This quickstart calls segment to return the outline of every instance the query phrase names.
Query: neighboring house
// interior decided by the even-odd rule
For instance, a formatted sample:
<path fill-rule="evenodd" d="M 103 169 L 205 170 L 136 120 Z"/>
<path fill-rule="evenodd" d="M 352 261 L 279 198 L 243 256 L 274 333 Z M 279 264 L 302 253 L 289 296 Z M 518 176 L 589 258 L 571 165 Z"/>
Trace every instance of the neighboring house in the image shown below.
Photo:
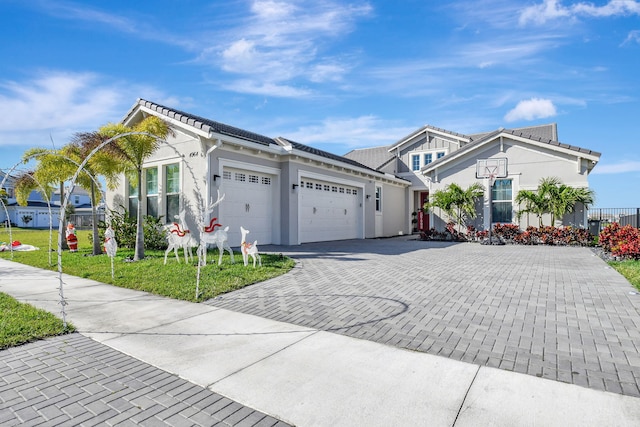
<path fill-rule="evenodd" d="M 533 127 L 512 129 L 500 129 L 488 133 L 465 135 L 430 126 L 424 126 L 390 146 L 355 150 L 344 156 L 380 170 L 410 180 L 412 184 L 409 190 L 410 207 L 414 211 L 419 211 L 430 195 L 454 182 L 464 188 L 478 182 L 488 189 L 490 181 L 486 178 L 478 178 L 476 166 L 479 159 L 505 159 L 507 176 L 496 179 L 491 196 L 491 208 L 489 204 L 489 192 L 485 190 L 485 198 L 478 203 L 476 220 L 470 224 L 481 230 L 489 229 L 489 209 L 492 208 L 492 223 L 515 223 L 518 207 L 513 204 L 519 190 L 535 190 L 541 178 L 558 176 L 564 184 L 574 187 L 588 187 L 588 175 L 599 160 L 600 153 L 558 142 L 557 124 L 550 124 Z M 573 212 L 558 220 L 557 224 L 586 227 L 587 213 L 583 206 L 576 206 Z M 447 218 L 437 207 L 431 211 L 425 221 L 425 228 L 434 227 L 440 230 L 444 228 Z M 538 225 L 538 220 L 531 215 L 521 217 L 519 226 Z M 550 221 L 545 217 L 546 225 Z"/>
<path fill-rule="evenodd" d="M 4 223 L 7 219 L 7 213 L 11 223 L 19 227 L 32 228 L 48 228 L 51 220 L 54 226 L 59 222 L 60 190 L 54 191 L 49 205 L 41 193 L 35 190 L 31 192 L 28 198 L 26 206 L 20 206 L 17 202 L 15 196 L 15 185 L 16 177 L 9 175 L 5 181 L 6 173 L 0 171 L 0 182 L 5 180 L 4 188 L 7 192 L 8 196 L 6 210 L 0 209 L 0 223 Z M 69 200 L 69 204 L 74 206 L 76 213 L 80 214 L 91 215 L 90 195 L 80 187 L 76 186 Z"/>
<path fill-rule="evenodd" d="M 173 222 L 182 209 L 186 211 L 187 229 L 197 230 L 197 221 L 202 212 L 201 201 L 216 200 L 218 190 L 225 198 L 204 221 L 214 218 L 224 227 L 229 226 L 229 241 L 233 247 L 241 243 L 240 226 L 251 231 L 247 239 L 263 244 L 295 245 L 307 242 L 370 238 L 409 233 L 409 223 L 407 219 L 409 181 L 390 173 L 379 171 L 347 158 L 316 149 L 284 138 L 271 138 L 143 100 L 138 100 L 123 120 L 124 125 L 133 125 L 149 115 L 155 115 L 166 121 L 175 133 L 145 163 L 143 184 L 135 188 L 122 177 L 120 188 L 107 192 L 107 207 L 111 209 L 124 205 L 132 214 L 137 208 L 137 192 L 142 191 L 143 213 L 163 218 L 165 223 Z"/>

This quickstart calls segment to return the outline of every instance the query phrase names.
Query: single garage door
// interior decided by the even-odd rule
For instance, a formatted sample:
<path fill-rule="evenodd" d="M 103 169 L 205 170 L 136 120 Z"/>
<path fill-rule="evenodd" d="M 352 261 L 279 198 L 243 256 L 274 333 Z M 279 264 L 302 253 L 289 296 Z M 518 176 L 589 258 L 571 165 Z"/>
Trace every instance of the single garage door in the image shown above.
<path fill-rule="evenodd" d="M 300 239 L 301 243 L 362 238 L 362 210 L 361 203 L 362 197 L 361 190 L 352 186 L 313 179 L 302 178 L 299 193 L 299 219 Z"/>
<path fill-rule="evenodd" d="M 273 175 L 246 170 L 224 167 L 220 192 L 226 196 L 219 206 L 219 221 L 223 227 L 230 226 L 228 234 L 230 246 L 240 246 L 241 237 L 240 226 L 251 231 L 247 238 L 251 242 L 257 240 L 259 244 L 272 244 L 273 213 L 275 189 L 276 183 Z"/>

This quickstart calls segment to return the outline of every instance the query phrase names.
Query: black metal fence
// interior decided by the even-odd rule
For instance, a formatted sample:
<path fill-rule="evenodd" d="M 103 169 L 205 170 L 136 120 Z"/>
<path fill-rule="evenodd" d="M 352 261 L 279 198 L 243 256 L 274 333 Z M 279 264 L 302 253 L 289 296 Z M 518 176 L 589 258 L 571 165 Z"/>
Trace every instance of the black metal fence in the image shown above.
<path fill-rule="evenodd" d="M 638 228 L 640 228 L 640 208 L 596 208 L 588 210 L 588 216 L 589 230 L 592 234 L 597 235 L 605 227 L 609 224 L 615 222 L 619 223 L 621 226 L 628 225 Z"/>
<path fill-rule="evenodd" d="M 69 217 L 69 222 L 72 222 L 77 229 L 91 229 L 93 224 L 92 219 L 91 213 L 83 213 L 79 214 L 71 214 Z M 98 222 L 105 220 L 105 213 L 98 213 L 97 216 Z"/>

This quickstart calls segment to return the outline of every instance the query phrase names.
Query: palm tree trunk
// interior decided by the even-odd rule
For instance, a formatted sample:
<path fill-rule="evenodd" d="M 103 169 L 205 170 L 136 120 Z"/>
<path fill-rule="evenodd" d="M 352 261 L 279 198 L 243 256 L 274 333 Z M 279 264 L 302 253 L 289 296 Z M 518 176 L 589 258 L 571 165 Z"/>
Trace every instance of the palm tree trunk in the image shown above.
<path fill-rule="evenodd" d="M 144 235 L 143 226 L 142 203 L 142 168 L 139 168 L 137 172 L 138 176 L 138 195 L 137 218 L 136 237 L 135 248 L 134 261 L 142 260 L 145 256 L 144 251 Z"/>
<path fill-rule="evenodd" d="M 95 196 L 95 185 L 92 180 L 91 185 L 91 197 L 92 219 L 92 224 L 93 246 L 93 255 L 102 255 L 102 250 L 99 239 L 98 224 L 97 212 L 95 204 L 96 199 Z"/>

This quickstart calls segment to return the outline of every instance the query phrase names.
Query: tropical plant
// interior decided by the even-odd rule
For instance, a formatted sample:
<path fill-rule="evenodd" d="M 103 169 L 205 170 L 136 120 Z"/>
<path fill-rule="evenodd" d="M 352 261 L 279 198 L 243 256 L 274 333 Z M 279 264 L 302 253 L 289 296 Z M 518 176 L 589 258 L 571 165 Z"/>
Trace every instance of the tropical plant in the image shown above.
<path fill-rule="evenodd" d="M 26 205 L 29 194 L 34 190 L 39 191 L 49 201 L 53 192 L 53 186 L 59 186 L 60 192 L 60 204 L 64 198 L 64 182 L 71 177 L 77 168 L 77 166 L 64 157 L 58 150 L 39 148 L 34 148 L 26 151 L 23 155 L 23 161 L 26 163 L 33 159 L 38 163 L 33 171 L 23 175 L 17 183 L 15 188 L 17 201 Z M 63 248 L 66 248 L 66 239 L 63 233 L 61 237 Z"/>
<path fill-rule="evenodd" d="M 464 189 L 455 183 L 451 183 L 441 190 L 435 191 L 429 202 L 425 203 L 424 209 L 440 208 L 459 228 L 460 233 L 468 219 L 474 219 L 477 215 L 475 203 L 484 195 L 484 187 L 478 183 L 473 184 L 466 189 Z"/>
<path fill-rule="evenodd" d="M 99 146 L 108 139 L 96 132 L 75 133 L 70 143 L 63 147 L 61 151 L 64 155 L 79 164 L 87 160 L 83 167 L 83 172 L 78 175 L 78 183 L 81 187 L 90 192 L 90 196 L 92 212 L 92 231 L 93 255 L 103 254 L 100 244 L 98 225 L 97 206 L 102 199 L 101 189 L 96 187 L 97 178 L 101 176 L 105 178 L 108 187 L 112 189 L 116 187 L 118 175 L 123 169 L 116 155 L 116 150 L 112 144 L 108 144 L 89 157 L 93 150 Z"/>
<path fill-rule="evenodd" d="M 151 156 L 157 149 L 160 143 L 159 139 L 163 139 L 172 132 L 167 123 L 155 116 L 150 116 L 131 127 L 121 124 L 107 124 L 98 130 L 99 134 L 107 138 L 115 138 L 114 152 L 122 164 L 125 175 L 132 185 L 139 188 L 142 182 L 143 167 L 145 160 Z M 144 259 L 144 238 L 142 202 L 142 191 L 137 191 L 138 205 L 136 219 L 136 238 L 134 256 L 133 261 Z"/>
<path fill-rule="evenodd" d="M 541 179 L 537 188 L 535 191 L 527 190 L 520 190 L 516 196 L 515 202 L 520 205 L 525 204 L 518 211 L 516 216 L 519 221 L 523 214 L 532 214 L 536 215 L 539 221 L 539 226 L 543 227 L 543 214 L 550 214 L 551 222 L 552 227 L 555 223 L 555 220 L 574 210 L 576 204 L 582 203 L 587 209 L 589 205 L 593 204 L 595 195 L 592 189 L 584 188 L 577 188 L 565 185 L 558 177 L 547 177 Z"/>

